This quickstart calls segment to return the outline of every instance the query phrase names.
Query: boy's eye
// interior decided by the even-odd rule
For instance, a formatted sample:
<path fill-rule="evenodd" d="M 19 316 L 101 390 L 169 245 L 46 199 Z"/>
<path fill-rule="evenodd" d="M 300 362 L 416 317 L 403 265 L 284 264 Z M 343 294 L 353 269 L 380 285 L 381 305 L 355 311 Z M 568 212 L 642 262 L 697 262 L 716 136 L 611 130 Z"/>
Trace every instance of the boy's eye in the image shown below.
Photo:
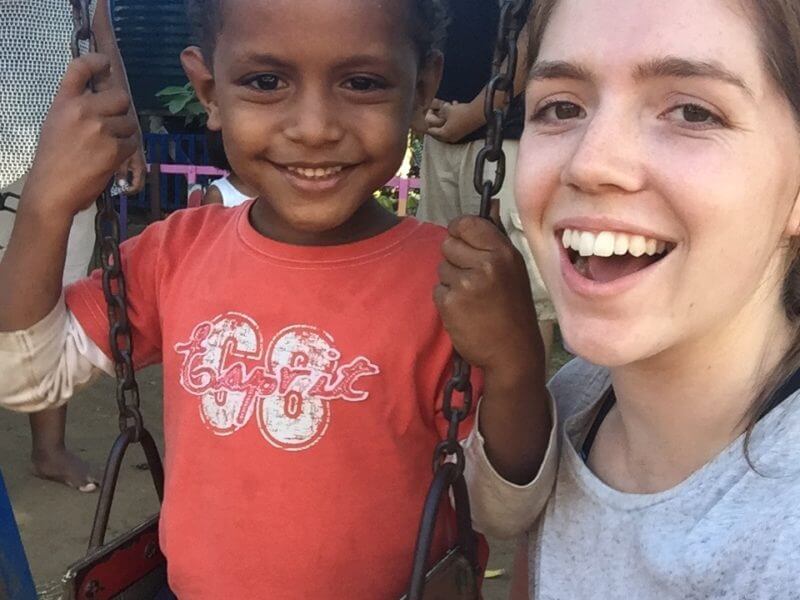
<path fill-rule="evenodd" d="M 566 101 L 555 101 L 547 104 L 533 115 L 532 120 L 537 121 L 555 122 L 564 121 L 581 118 L 585 116 L 585 111 L 578 105 L 574 103 Z"/>
<path fill-rule="evenodd" d="M 271 74 L 262 74 L 251 78 L 247 81 L 247 85 L 260 91 L 275 91 L 284 87 L 285 87 L 285 83 L 277 75 Z"/>
<path fill-rule="evenodd" d="M 382 81 L 373 77 L 363 76 L 357 76 L 349 78 L 344 84 L 344 86 L 352 90 L 360 92 L 366 92 L 376 90 L 384 89 L 388 86 Z"/>

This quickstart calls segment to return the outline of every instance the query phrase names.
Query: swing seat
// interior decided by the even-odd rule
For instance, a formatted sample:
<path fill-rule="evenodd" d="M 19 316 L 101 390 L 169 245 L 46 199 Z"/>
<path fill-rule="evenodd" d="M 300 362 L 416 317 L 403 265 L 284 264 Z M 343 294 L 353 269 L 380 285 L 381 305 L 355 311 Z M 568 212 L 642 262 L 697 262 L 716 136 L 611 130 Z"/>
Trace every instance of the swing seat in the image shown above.
<path fill-rule="evenodd" d="M 446 556 L 428 571 L 424 591 L 424 600 L 475 600 L 475 592 L 479 588 L 474 566 L 459 547 L 450 550 Z M 408 595 L 404 595 L 400 600 L 408 600 Z"/>
<path fill-rule="evenodd" d="M 87 555 L 69 567 L 62 580 L 64 600 L 154 600 L 167 590 L 166 560 L 159 547 L 159 514 L 155 515 L 133 529 L 106 544 L 105 537 L 113 498 L 123 458 L 128 447 L 136 437 L 135 428 L 129 428 L 119 435 L 109 455 L 101 487 Z M 157 448 L 151 434 L 143 428 L 137 442 L 143 447 L 151 475 L 160 503 L 163 499 L 163 468 Z"/>
<path fill-rule="evenodd" d="M 64 600 L 153 600 L 166 585 L 166 559 L 159 549 L 158 536 L 159 517 L 155 515 L 134 529 L 126 533 L 107 544 L 91 552 L 85 557 L 71 566 L 63 578 Z"/>

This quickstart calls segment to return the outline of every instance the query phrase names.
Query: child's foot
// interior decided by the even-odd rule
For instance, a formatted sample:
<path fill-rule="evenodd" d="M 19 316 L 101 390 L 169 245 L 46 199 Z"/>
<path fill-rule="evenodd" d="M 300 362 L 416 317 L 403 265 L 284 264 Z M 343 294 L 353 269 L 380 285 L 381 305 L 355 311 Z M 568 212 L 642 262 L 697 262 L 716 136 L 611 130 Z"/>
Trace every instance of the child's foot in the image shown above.
<path fill-rule="evenodd" d="M 98 487 L 98 480 L 91 474 L 89 466 L 77 456 L 65 448 L 51 452 L 33 454 L 32 459 L 34 475 L 40 478 L 61 483 L 85 493 L 94 492 Z"/>

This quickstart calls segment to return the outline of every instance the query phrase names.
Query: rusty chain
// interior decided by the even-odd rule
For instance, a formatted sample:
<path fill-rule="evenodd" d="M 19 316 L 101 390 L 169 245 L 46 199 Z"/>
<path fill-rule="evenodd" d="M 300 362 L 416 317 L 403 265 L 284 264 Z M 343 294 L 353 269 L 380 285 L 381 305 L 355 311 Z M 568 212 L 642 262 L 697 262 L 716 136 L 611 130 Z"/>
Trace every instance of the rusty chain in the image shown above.
<path fill-rule="evenodd" d="M 140 397 L 133 364 L 133 340 L 128 316 L 126 288 L 120 253 L 120 224 L 110 193 L 106 190 L 97 200 L 97 215 L 95 221 L 95 228 L 100 247 L 103 292 L 107 303 L 109 323 L 109 342 L 117 379 L 116 398 L 119 410 L 120 433 L 131 432 L 131 442 L 136 443 L 141 440 L 144 427 L 140 407 Z M 91 26 L 90 0 L 70 0 L 74 25 L 71 43 L 73 59 L 81 55 L 81 42 L 88 44 L 89 52 L 96 52 L 96 45 Z"/>
<path fill-rule="evenodd" d="M 403 600 L 424 600 L 426 573 L 436 521 L 438 508 L 448 491 L 452 494 L 457 517 L 457 547 L 477 577 L 480 567 L 477 554 L 477 540 L 471 525 L 468 493 L 464 477 L 465 461 L 464 451 L 459 441 L 459 427 L 469 416 L 473 403 L 473 389 L 470 378 L 472 368 L 458 353 L 454 352 L 452 376 L 445 386 L 442 412 L 448 423 L 447 435 L 435 448 L 433 459 L 434 478 L 427 495 L 416 543 L 409 591 Z M 517 65 L 519 35 L 526 21 L 531 0 L 502 0 L 497 39 L 494 51 L 491 77 L 486 89 L 485 108 L 487 131 L 485 144 L 476 157 L 474 185 L 481 198 L 480 218 L 490 219 L 492 198 L 500 191 L 505 179 L 505 156 L 502 148 L 505 125 L 514 91 L 514 81 Z M 495 163 L 494 178 L 487 177 L 488 163 Z M 461 592 L 470 593 L 465 580 L 458 584 Z M 463 397 L 459 406 L 455 406 L 453 400 L 457 392 Z"/>
<path fill-rule="evenodd" d="M 505 179 L 505 155 L 502 148 L 505 124 L 514 90 L 514 80 L 518 59 L 517 47 L 520 33 L 526 20 L 531 0 L 505 0 L 501 6 L 497 40 L 494 51 L 491 77 L 487 88 L 484 108 L 487 124 L 486 142 L 476 157 L 474 183 L 476 191 L 481 195 L 480 217 L 490 219 L 491 200 L 501 189 Z M 457 352 L 453 361 L 453 375 L 445 387 L 442 412 L 449 424 L 447 438 L 437 445 L 434 455 L 434 470 L 438 469 L 447 457 L 454 457 L 457 468 L 456 475 L 462 475 L 465 464 L 463 450 L 458 440 L 459 425 L 469 416 L 473 402 L 473 391 L 470 379 L 471 367 Z M 496 163 L 494 178 L 487 178 L 488 163 Z M 459 407 L 452 405 L 455 392 L 462 394 L 462 401 Z M 502 93 L 502 102 L 497 101 Z"/>

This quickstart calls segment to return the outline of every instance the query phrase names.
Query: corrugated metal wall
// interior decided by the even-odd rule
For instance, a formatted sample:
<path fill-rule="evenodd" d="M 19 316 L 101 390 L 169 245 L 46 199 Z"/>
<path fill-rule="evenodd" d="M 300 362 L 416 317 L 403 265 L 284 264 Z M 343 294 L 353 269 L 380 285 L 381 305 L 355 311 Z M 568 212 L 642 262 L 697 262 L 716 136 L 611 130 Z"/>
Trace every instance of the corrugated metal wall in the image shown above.
<path fill-rule="evenodd" d="M 182 85 L 187 81 L 179 60 L 179 54 L 191 41 L 183 0 L 111 0 L 112 16 L 119 45 L 129 78 L 136 107 L 139 112 L 164 112 L 161 104 L 155 96 L 156 92 L 170 85 Z"/>

